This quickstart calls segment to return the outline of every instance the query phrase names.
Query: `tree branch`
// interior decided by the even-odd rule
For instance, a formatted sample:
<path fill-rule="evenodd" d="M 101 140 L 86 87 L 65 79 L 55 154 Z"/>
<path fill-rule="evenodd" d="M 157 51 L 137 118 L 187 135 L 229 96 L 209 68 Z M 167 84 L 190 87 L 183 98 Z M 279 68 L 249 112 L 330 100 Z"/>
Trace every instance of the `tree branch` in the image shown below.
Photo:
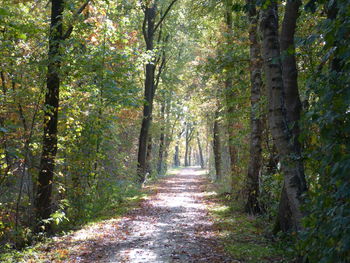
<path fill-rule="evenodd" d="M 173 0 L 170 4 L 166 10 L 164 14 L 156 25 L 154 29 L 154 33 L 162 23 L 165 18 L 171 9 L 174 4 L 175 4 L 177 0 Z"/>
<path fill-rule="evenodd" d="M 166 65 L 166 59 L 165 54 L 163 54 L 162 59 L 161 65 L 159 67 L 158 73 L 156 77 L 156 81 L 154 90 L 153 95 L 153 97 L 156 90 L 158 87 L 160 79 L 161 74 L 163 70 Z"/>
<path fill-rule="evenodd" d="M 162 30 L 163 32 L 162 27 L 162 25 L 160 25 L 160 28 L 157 41 L 158 45 L 160 43 L 162 36 Z M 162 12 L 160 14 L 162 17 Z"/>
<path fill-rule="evenodd" d="M 86 7 L 87 7 L 91 0 L 87 0 L 77 11 L 74 15 L 73 21 L 75 21 L 79 15 L 83 12 Z M 68 28 L 65 33 L 64 33 L 62 38 L 63 40 L 69 38 L 72 32 L 74 27 L 73 23 L 71 24 L 70 24 Z"/>
<path fill-rule="evenodd" d="M 148 43 L 148 35 L 146 29 L 146 23 L 148 16 L 148 12 L 147 10 L 149 9 L 145 8 L 144 11 L 144 18 L 142 26 L 142 30 L 144 37 L 146 43 Z"/>

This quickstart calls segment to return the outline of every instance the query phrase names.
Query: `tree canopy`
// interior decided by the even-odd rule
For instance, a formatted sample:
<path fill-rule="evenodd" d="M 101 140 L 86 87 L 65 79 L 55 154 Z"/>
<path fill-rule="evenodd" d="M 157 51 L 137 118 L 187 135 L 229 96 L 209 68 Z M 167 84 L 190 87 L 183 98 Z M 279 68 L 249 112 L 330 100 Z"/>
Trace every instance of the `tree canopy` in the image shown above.
<path fill-rule="evenodd" d="M 247 213 L 269 222 L 266 231 L 276 236 L 277 241 L 292 247 L 294 261 L 299 262 L 350 262 L 350 121 L 349 117 L 350 107 L 350 1 L 324 0 L 266 0 L 262 1 L 248 0 L 163 0 L 114 0 L 75 0 L 27 1 L 1 0 L 0 15 L 0 243 L 4 248 L 19 249 L 31 244 L 39 237 L 58 233 L 106 215 L 139 190 L 146 181 L 164 176 L 170 167 L 199 166 L 206 170 L 218 192 L 229 195 Z"/>

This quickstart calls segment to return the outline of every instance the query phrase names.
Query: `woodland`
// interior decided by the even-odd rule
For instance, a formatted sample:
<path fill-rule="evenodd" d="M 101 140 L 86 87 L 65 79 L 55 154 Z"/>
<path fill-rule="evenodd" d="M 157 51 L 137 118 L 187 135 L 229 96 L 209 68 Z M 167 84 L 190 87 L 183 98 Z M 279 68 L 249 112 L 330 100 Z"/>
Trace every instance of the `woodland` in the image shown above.
<path fill-rule="evenodd" d="M 49 237 L 75 229 L 99 218 L 111 216 L 129 199 L 139 195 L 145 183 L 159 180 L 172 168 L 198 166 L 206 170 L 212 186 L 231 206 L 257 221 L 265 222 L 264 232 L 275 244 L 286 247 L 292 259 L 283 262 L 350 263 L 350 0 L 53 0 L 0 0 L 0 255 L 0 262 L 14 251 L 20 251 Z"/>

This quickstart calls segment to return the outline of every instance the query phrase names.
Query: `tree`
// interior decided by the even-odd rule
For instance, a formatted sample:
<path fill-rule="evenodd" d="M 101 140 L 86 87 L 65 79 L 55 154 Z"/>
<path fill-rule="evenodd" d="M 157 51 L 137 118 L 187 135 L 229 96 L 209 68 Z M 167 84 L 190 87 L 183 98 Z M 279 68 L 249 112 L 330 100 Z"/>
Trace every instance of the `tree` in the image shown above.
<path fill-rule="evenodd" d="M 60 79 L 61 57 L 61 43 L 63 35 L 63 22 L 64 0 L 53 0 L 51 10 L 51 21 L 49 39 L 49 44 L 47 82 L 47 88 L 44 105 L 45 109 L 44 122 L 44 128 L 43 145 L 40 166 L 40 170 L 38 178 L 38 188 L 36 201 L 37 217 L 38 220 L 48 219 L 51 214 L 51 197 L 55 163 L 55 159 L 57 151 L 57 127 L 58 119 L 59 97 Z"/>
<path fill-rule="evenodd" d="M 263 85 L 261 73 L 262 69 L 262 61 L 260 51 L 260 44 L 258 38 L 258 13 L 255 5 L 255 1 L 248 0 L 247 3 L 248 8 L 249 24 L 250 54 L 250 67 L 251 89 L 251 103 L 250 130 L 251 128 L 250 137 L 250 153 L 247 178 L 247 201 L 244 209 L 249 213 L 256 214 L 261 211 L 258 200 L 259 192 L 259 175 L 261 171 L 262 163 L 262 123 L 260 109 L 260 101 L 262 86 Z"/>
<path fill-rule="evenodd" d="M 204 162 L 203 152 L 199 137 L 199 132 L 197 132 L 197 140 L 199 155 L 199 162 L 202 169 L 205 167 Z"/>
<path fill-rule="evenodd" d="M 158 6 L 158 2 L 157 0 L 150 3 L 146 3 L 143 5 L 144 17 L 142 28 L 143 35 L 146 45 L 146 51 L 151 54 L 152 58 L 146 65 L 145 75 L 144 90 L 144 95 L 143 116 L 140 133 L 139 139 L 138 154 L 138 172 L 139 180 L 142 184 L 145 178 L 147 162 L 146 158 L 147 152 L 147 145 L 152 116 L 154 95 L 156 91 L 155 88 L 155 74 L 156 66 L 154 63 L 153 53 L 154 49 L 154 40 L 155 34 L 162 24 L 165 18 L 177 0 L 173 0 L 169 5 L 157 23 L 155 22 L 158 12 L 157 13 Z"/>
<path fill-rule="evenodd" d="M 237 96 L 233 86 L 233 75 L 230 69 L 230 63 L 225 63 L 228 65 L 224 73 L 224 79 L 225 77 L 224 85 L 225 89 L 224 91 L 227 113 L 229 143 L 230 163 L 232 182 L 236 181 L 234 179 L 237 175 L 237 168 L 236 170 L 237 162 L 237 149 L 234 141 L 235 135 L 236 137 L 234 123 L 235 125 L 235 119 L 234 117 L 236 109 L 235 108 L 235 99 Z M 232 8 L 233 4 L 232 0 L 225 0 L 225 18 L 226 28 L 225 37 L 227 48 L 227 53 L 226 57 L 231 59 L 233 55 L 232 39 L 233 33 Z"/>
<path fill-rule="evenodd" d="M 213 129 L 213 147 L 214 159 L 216 174 L 216 179 L 219 180 L 222 176 L 222 171 L 221 150 L 221 146 L 219 122 L 219 111 L 218 108 L 215 112 L 214 118 Z"/>
<path fill-rule="evenodd" d="M 184 165 L 186 166 L 190 166 L 191 150 L 190 144 L 192 140 L 194 133 L 194 128 L 195 128 L 192 123 L 188 122 L 186 122 L 185 127 L 185 148 Z"/>
<path fill-rule="evenodd" d="M 302 195 L 306 190 L 305 178 L 301 169 L 300 160 L 295 158 L 296 151 L 291 143 L 291 134 L 288 126 L 287 117 L 285 113 L 286 107 L 284 103 L 284 97 L 283 76 L 281 66 L 280 47 L 278 29 L 277 1 L 271 1 L 266 8 L 262 12 L 261 28 L 263 41 L 262 47 L 268 93 L 269 115 L 269 125 L 279 156 L 284 176 L 284 182 L 292 215 L 293 228 L 297 230 L 301 229 L 301 220 L 303 216 L 301 209 Z"/>
<path fill-rule="evenodd" d="M 37 218 L 39 221 L 44 220 L 49 218 L 51 213 L 51 199 L 52 187 L 57 149 L 57 132 L 59 101 L 60 77 L 60 73 L 62 57 L 61 49 L 63 40 L 69 37 L 73 29 L 73 25 L 70 25 L 65 33 L 63 31 L 63 14 L 65 5 L 63 0 L 53 0 L 51 8 L 51 20 L 49 38 L 48 65 L 47 70 L 47 78 L 46 83 L 47 87 L 44 105 L 44 130 L 42 152 L 40 163 L 40 169 L 38 177 L 38 187 L 36 199 L 36 208 Z M 76 14 L 77 17 L 84 9 L 88 5 L 89 1 L 88 1 L 80 7 Z"/>

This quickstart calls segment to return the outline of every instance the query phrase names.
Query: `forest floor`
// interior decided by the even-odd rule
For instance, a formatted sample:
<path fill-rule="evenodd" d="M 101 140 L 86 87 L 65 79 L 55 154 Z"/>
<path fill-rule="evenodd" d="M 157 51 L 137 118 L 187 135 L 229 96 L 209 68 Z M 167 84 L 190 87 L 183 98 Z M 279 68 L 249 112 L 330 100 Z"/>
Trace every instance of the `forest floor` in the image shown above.
<path fill-rule="evenodd" d="M 225 201 L 209 188 L 210 183 L 205 174 L 205 170 L 187 168 L 179 170 L 177 174 L 160 179 L 157 183 L 153 183 L 146 187 L 150 194 L 140 202 L 138 206 L 128 212 L 122 217 L 101 221 L 87 226 L 71 234 L 56 238 L 37 249 L 38 251 L 20 262 L 51 262 L 92 263 L 103 262 L 118 263 L 129 262 L 136 263 L 181 262 L 185 263 L 196 262 L 224 263 L 229 262 L 284 262 L 281 251 L 274 249 L 270 241 L 265 239 L 260 228 L 254 224 L 255 220 L 240 213 L 234 214 Z"/>

